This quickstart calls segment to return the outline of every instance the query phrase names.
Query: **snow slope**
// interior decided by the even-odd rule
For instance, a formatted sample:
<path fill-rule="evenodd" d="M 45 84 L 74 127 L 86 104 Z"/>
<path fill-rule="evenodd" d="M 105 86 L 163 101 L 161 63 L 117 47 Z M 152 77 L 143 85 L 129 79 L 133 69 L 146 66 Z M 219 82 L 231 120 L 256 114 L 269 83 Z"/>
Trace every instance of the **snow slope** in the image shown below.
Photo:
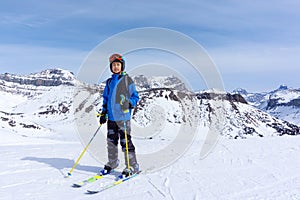
<path fill-rule="evenodd" d="M 67 179 L 63 177 L 73 165 L 75 160 L 83 148 L 77 140 L 72 142 L 38 138 L 34 139 L 15 135 L 1 131 L 1 138 L 0 147 L 1 151 L 0 168 L 0 199 L 22 200 L 27 199 L 127 199 L 135 200 L 144 199 L 235 199 L 300 199 L 300 177 L 297 172 L 300 166 L 300 162 L 297 158 L 300 152 L 300 137 L 292 137 L 288 136 L 267 138 L 255 138 L 244 140 L 220 140 L 213 152 L 203 160 L 199 158 L 199 146 L 202 142 L 200 137 L 196 140 L 188 151 L 174 164 L 162 170 L 151 173 L 145 173 L 123 184 L 99 194 L 90 196 L 85 194 L 86 188 L 71 188 L 72 183 L 85 178 L 99 171 L 101 167 L 89 154 L 85 155 L 71 177 Z M 114 178 L 112 176 L 94 183 L 93 187 Z"/>

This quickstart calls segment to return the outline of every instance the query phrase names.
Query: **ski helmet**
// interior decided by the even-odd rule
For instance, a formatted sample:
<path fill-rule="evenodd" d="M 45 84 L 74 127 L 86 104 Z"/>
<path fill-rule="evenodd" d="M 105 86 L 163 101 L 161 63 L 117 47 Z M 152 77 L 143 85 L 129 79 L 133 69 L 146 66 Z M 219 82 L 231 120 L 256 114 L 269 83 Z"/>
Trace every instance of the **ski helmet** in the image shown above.
<path fill-rule="evenodd" d="M 124 71 L 125 67 L 125 61 L 122 55 L 121 54 L 115 53 L 116 54 L 112 54 L 109 58 L 110 65 L 110 69 L 112 72 L 112 63 L 115 62 L 120 62 L 121 64 L 121 71 Z"/>

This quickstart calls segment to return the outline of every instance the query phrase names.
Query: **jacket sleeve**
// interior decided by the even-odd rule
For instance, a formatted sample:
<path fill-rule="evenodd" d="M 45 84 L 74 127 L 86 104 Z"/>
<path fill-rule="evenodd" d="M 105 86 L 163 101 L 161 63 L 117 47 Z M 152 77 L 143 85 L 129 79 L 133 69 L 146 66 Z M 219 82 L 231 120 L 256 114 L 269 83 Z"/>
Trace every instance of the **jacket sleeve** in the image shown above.
<path fill-rule="evenodd" d="M 102 96 L 103 98 L 102 111 L 103 112 L 107 113 L 107 109 L 108 95 L 108 91 L 109 93 L 108 88 L 110 86 L 106 85 L 108 84 L 108 81 L 106 81 L 106 83 Z"/>

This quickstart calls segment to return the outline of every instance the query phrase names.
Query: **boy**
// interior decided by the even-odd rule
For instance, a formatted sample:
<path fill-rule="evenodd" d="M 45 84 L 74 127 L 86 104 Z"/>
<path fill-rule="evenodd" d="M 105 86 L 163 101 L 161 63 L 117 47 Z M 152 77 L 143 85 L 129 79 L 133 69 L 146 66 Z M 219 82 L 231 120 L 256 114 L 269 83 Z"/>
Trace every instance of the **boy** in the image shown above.
<path fill-rule="evenodd" d="M 134 82 L 124 70 L 125 68 L 125 61 L 121 54 L 114 54 L 109 57 L 110 69 L 112 73 L 112 77 L 106 80 L 106 84 L 105 88 L 103 92 L 103 103 L 101 115 L 100 120 L 100 124 L 104 124 L 107 120 L 107 139 L 108 161 L 104 168 L 105 172 L 108 173 L 113 169 L 118 167 L 119 163 L 118 156 L 118 146 L 117 148 L 119 137 L 122 150 L 125 155 L 125 164 L 126 168 L 121 172 L 126 176 L 135 173 L 139 171 L 139 166 L 136 157 L 135 148 L 132 142 L 130 133 L 131 131 L 131 126 L 130 122 L 132 109 L 137 105 L 139 98 Z"/>

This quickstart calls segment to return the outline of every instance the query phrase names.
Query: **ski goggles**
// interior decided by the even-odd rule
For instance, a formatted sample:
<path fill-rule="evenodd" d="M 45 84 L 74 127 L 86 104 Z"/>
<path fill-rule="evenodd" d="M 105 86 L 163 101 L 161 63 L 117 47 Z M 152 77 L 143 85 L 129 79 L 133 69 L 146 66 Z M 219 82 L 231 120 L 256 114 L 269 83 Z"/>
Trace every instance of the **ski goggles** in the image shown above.
<path fill-rule="evenodd" d="M 112 54 L 114 55 L 110 56 L 109 61 L 111 63 L 116 60 L 123 61 L 123 59 L 122 55 L 118 54 Z"/>

